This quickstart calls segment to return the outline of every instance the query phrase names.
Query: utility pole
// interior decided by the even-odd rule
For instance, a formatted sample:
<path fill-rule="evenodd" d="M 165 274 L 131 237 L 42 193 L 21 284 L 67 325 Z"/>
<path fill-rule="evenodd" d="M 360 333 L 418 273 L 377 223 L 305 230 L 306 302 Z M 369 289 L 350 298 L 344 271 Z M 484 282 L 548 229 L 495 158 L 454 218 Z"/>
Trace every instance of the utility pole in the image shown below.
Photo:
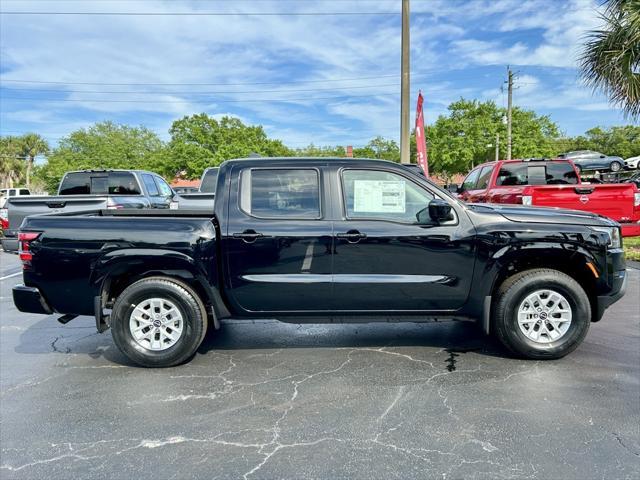
<path fill-rule="evenodd" d="M 513 74 L 510 68 L 508 68 L 508 92 L 507 115 L 507 152 L 506 159 L 511 161 L 512 155 L 512 102 L 513 80 Z"/>
<path fill-rule="evenodd" d="M 495 161 L 498 161 L 499 159 L 499 133 L 496 133 L 495 148 Z"/>
<path fill-rule="evenodd" d="M 401 48 L 401 108 L 400 145 L 401 163 L 410 163 L 410 141 L 409 118 L 410 82 L 410 46 L 409 23 L 410 13 L 409 4 L 409 0 L 402 0 L 402 25 Z"/>

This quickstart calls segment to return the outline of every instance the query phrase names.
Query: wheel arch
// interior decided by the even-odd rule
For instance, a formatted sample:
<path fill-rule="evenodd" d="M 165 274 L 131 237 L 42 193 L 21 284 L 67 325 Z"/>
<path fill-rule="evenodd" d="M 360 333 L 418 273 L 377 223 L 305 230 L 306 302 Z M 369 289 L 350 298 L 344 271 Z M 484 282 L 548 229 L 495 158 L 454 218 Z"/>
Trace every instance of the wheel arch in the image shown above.
<path fill-rule="evenodd" d="M 589 251 L 580 248 L 571 250 L 560 248 L 550 248 L 546 247 L 520 248 L 512 248 L 502 254 L 493 266 L 492 282 L 487 282 L 488 288 L 485 293 L 483 305 L 483 328 L 486 334 L 490 333 L 490 320 L 492 311 L 494 307 L 495 293 L 506 280 L 514 275 L 523 271 L 539 268 L 557 270 L 573 278 L 585 290 L 591 305 L 593 323 L 598 321 L 597 314 L 597 282 L 600 274 L 597 261 Z"/>
<path fill-rule="evenodd" d="M 212 317 L 214 328 L 219 328 L 219 318 L 229 315 L 223 302 L 218 288 L 217 277 L 203 270 L 192 257 L 178 252 L 160 249 L 146 249 L 142 252 L 138 249 L 125 249 L 111 252 L 101 258 L 93 269 L 90 281 L 94 286 L 96 293 L 96 310 L 109 307 L 126 287 L 142 279 L 152 277 L 161 277 L 177 280 L 191 287 L 205 305 Z M 96 317 L 100 316 L 97 310 Z"/>

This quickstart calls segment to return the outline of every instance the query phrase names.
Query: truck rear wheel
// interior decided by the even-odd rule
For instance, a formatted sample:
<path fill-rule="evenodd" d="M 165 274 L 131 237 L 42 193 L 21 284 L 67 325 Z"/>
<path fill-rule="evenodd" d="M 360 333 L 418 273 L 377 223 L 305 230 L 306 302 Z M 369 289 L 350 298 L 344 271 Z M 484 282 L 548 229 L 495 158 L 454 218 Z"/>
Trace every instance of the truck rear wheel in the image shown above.
<path fill-rule="evenodd" d="M 162 277 L 150 277 L 136 282 L 127 287 L 117 298 L 112 311 L 111 322 L 112 336 L 117 347 L 133 362 L 146 367 L 168 367 L 182 363 L 193 355 L 203 340 L 207 325 L 207 315 L 205 307 L 197 294 L 188 285 L 173 279 Z"/>
<path fill-rule="evenodd" d="M 563 357 L 576 349 L 585 338 L 591 322 L 591 309 L 589 300 L 583 288 L 573 279 L 564 273 L 550 269 L 533 269 L 518 273 L 506 280 L 498 290 L 492 321 L 494 330 L 499 340 L 512 352 L 525 358 L 536 359 L 555 359 Z"/>

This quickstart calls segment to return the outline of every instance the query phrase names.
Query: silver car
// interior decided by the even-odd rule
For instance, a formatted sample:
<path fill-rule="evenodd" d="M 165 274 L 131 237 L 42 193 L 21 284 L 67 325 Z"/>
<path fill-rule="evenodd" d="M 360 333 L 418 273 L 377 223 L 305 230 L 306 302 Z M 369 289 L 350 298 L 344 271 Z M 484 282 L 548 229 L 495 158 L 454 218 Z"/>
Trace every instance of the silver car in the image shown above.
<path fill-rule="evenodd" d="M 572 151 L 560 155 L 557 157 L 568 159 L 573 161 L 579 171 L 588 170 L 609 170 L 612 172 L 617 172 L 621 170 L 624 165 L 624 161 L 621 157 L 605 155 L 599 152 L 588 150 L 582 150 L 578 151 Z"/>

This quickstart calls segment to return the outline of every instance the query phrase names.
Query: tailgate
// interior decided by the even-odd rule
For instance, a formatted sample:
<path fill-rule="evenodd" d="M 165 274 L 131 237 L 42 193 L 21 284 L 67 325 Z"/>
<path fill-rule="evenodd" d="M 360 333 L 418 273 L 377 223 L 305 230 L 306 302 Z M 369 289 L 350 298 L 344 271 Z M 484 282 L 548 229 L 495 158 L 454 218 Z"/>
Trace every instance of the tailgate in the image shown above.
<path fill-rule="evenodd" d="M 532 197 L 531 204 L 535 206 L 560 207 L 566 209 L 580 210 L 599 214 L 617 221 L 627 222 L 634 220 L 634 194 L 637 188 L 632 184 L 581 184 L 583 185 L 533 186 L 527 187 L 523 193 Z"/>
<path fill-rule="evenodd" d="M 9 225 L 8 236 L 13 236 L 21 224 L 24 218 L 31 215 L 51 213 L 55 213 L 105 209 L 107 206 L 107 196 L 72 196 L 30 196 L 22 198 L 18 197 L 10 198 L 7 202 Z"/>

